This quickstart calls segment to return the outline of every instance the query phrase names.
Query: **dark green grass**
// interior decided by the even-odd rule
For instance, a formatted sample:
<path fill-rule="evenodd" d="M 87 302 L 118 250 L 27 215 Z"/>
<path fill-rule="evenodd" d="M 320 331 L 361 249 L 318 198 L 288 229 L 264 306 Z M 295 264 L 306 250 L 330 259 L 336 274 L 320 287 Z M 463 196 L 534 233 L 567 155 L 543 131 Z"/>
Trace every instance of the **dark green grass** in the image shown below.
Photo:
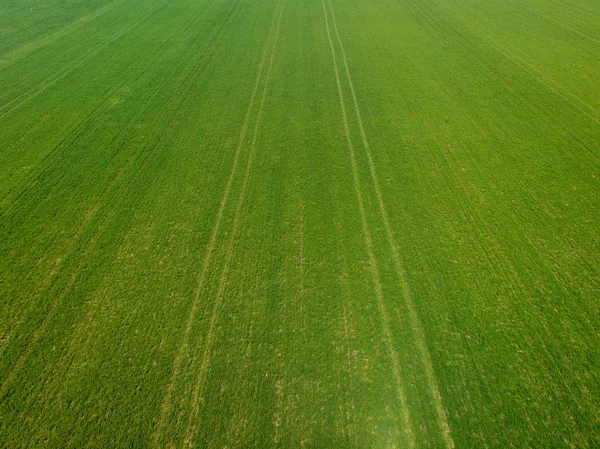
<path fill-rule="evenodd" d="M 600 14 L 593 1 L 462 1 L 446 0 L 324 1 L 145 0 L 18 2 L 0 1 L 0 447 L 385 447 L 594 447 L 600 444 L 599 286 Z M 356 178 L 352 168 L 349 140 L 356 158 Z M 385 219 L 400 262 L 395 262 Z M 369 145 L 375 179 L 360 126 Z M 339 93 L 345 107 L 346 135 Z"/>

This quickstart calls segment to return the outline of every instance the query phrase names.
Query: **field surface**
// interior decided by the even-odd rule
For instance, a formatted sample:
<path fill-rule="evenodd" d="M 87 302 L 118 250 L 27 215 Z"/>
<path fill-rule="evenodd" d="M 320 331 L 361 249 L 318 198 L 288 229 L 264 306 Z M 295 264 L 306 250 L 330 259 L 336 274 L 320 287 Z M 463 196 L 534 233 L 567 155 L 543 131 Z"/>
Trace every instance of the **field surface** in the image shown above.
<path fill-rule="evenodd" d="M 593 0 L 0 0 L 0 447 L 145 448 L 600 448 L 600 6 Z"/>

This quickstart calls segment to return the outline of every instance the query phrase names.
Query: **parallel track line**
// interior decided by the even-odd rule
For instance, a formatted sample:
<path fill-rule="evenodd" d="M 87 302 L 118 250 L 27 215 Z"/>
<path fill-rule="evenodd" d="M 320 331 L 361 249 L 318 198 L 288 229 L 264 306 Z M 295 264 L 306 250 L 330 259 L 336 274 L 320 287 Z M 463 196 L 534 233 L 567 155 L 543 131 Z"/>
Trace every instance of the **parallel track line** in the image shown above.
<path fill-rule="evenodd" d="M 281 21 L 286 0 L 283 0 L 279 12 L 276 31 L 270 56 L 269 63 L 255 125 L 241 191 L 237 203 L 225 262 L 220 279 L 217 297 L 211 315 L 208 332 L 205 340 L 202 361 L 195 386 L 191 398 L 192 405 L 185 433 L 184 446 L 192 447 L 197 428 L 196 421 L 199 409 L 199 399 L 204 390 L 205 383 L 210 362 L 215 330 L 223 300 L 223 295 L 227 282 L 227 276 L 234 251 L 241 210 L 244 201 L 248 183 L 250 178 L 253 159 L 263 111 L 280 29 Z"/>
<path fill-rule="evenodd" d="M 0 108 L 0 120 L 4 117 L 39 95 L 65 77 L 71 73 L 106 47 L 134 29 L 142 23 L 159 9 L 167 3 L 162 2 L 132 24 L 120 30 L 90 49 L 71 66 L 66 69 L 61 73 L 52 75 L 32 88 L 23 93 Z M 19 101 L 22 97 L 26 97 L 23 100 Z"/>
<path fill-rule="evenodd" d="M 438 422 L 443 432 L 443 437 L 446 447 L 453 448 L 454 444 L 451 434 L 447 416 L 444 408 L 431 359 L 420 320 L 413 301 L 410 288 L 403 265 L 391 228 L 389 217 L 383 200 L 379 182 L 365 130 L 349 68 L 346 53 L 338 30 L 332 3 L 328 0 L 331 12 L 333 26 L 341 52 L 353 102 L 357 121 L 362 139 L 365 152 L 369 164 L 369 168 L 375 191 L 378 205 L 385 227 L 388 244 L 391 250 L 395 269 L 399 279 L 402 292 L 409 315 L 411 326 L 424 366 L 428 386 L 434 401 Z"/>
<path fill-rule="evenodd" d="M 182 360 L 188 346 L 189 334 L 199 308 L 200 296 L 216 243 L 216 238 L 219 231 L 222 219 L 238 164 L 241 151 L 245 138 L 250 115 L 256 98 L 272 35 L 273 27 L 271 27 L 263 52 L 245 116 L 242 125 L 229 177 L 223 192 L 212 233 L 208 243 L 202 267 L 199 274 L 192 304 L 186 323 L 180 346 L 174 361 L 172 371 L 161 406 L 160 417 L 153 438 L 153 446 L 159 447 L 160 440 L 165 423 L 167 413 L 170 409 L 175 380 L 179 376 Z"/>
<path fill-rule="evenodd" d="M 580 31 L 569 25 L 556 19 L 549 15 L 541 11 L 536 7 L 515 1 L 514 3 L 520 7 L 524 9 L 534 13 L 545 19 L 573 32 L 581 36 L 597 43 L 600 43 L 600 39 L 595 38 L 581 31 Z"/>
<path fill-rule="evenodd" d="M 369 259 L 369 266 L 375 290 L 378 310 L 380 316 L 385 345 L 392 364 L 392 369 L 396 385 L 396 392 L 402 411 L 404 427 L 407 433 L 408 447 L 415 448 L 415 442 L 414 433 L 402 380 L 398 353 L 393 344 L 390 326 L 390 318 L 384 301 L 382 288 L 378 266 L 374 254 L 371 236 L 367 221 L 354 150 L 348 122 L 346 108 L 336 59 L 336 55 L 331 34 L 324 0 L 322 2 L 326 27 L 332 58 L 345 133 L 351 162 L 354 185 L 359 207 L 362 229 Z"/>
<path fill-rule="evenodd" d="M 545 77 L 539 70 L 516 54 L 513 54 L 507 47 L 491 37 L 490 35 L 475 25 L 469 20 L 442 1 L 436 0 L 438 4 L 448 11 L 449 14 L 456 17 L 464 24 L 467 29 L 471 30 L 492 48 L 503 56 L 521 70 L 527 73 L 541 84 L 549 89 L 600 126 L 600 120 L 597 116 L 598 110 L 577 96 L 571 93 L 551 78 L 544 79 Z"/>

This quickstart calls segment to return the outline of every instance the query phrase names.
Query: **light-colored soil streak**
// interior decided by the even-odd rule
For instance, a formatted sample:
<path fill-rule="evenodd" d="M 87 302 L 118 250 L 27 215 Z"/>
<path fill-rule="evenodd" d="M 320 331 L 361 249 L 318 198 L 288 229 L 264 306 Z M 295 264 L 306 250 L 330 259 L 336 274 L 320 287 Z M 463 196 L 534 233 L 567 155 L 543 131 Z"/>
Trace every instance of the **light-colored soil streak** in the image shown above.
<path fill-rule="evenodd" d="M 227 277 L 235 246 L 240 216 L 251 171 L 259 129 L 273 63 L 285 2 L 284 0 L 280 7 L 275 35 L 260 104 L 258 111 L 242 186 L 236 207 L 227 254 L 220 279 L 217 295 L 211 315 L 208 332 L 205 341 L 201 365 L 191 397 L 191 407 L 185 432 L 184 445 L 191 448 L 198 429 L 198 415 L 201 396 L 203 392 L 210 364 L 211 354 L 216 326 L 223 300 L 223 295 L 227 281 Z"/>
<path fill-rule="evenodd" d="M 348 122 L 345 103 L 338 70 L 335 50 L 330 30 L 325 1 L 322 1 L 327 34 L 331 51 L 334 70 L 345 132 L 350 155 L 354 185 L 359 206 L 362 229 L 369 259 L 369 266 L 375 290 L 378 310 L 381 321 L 384 340 L 392 365 L 392 369 L 396 385 L 396 391 L 402 413 L 404 427 L 406 434 L 408 447 L 415 447 L 414 433 L 400 372 L 399 356 L 393 344 L 390 326 L 390 317 L 384 302 L 379 270 L 374 254 L 371 234 L 367 222 L 355 155 Z"/>
<path fill-rule="evenodd" d="M 353 100 L 356 117 L 369 165 L 370 172 L 376 194 L 377 201 L 384 224 L 387 238 L 392 254 L 395 270 L 398 276 L 402 292 L 408 312 L 411 326 L 424 367 L 428 386 L 435 405 L 438 423 L 443 432 L 443 437 L 446 447 L 453 448 L 454 444 L 451 434 L 446 413 L 442 401 L 434 370 L 422 327 L 412 298 L 412 294 L 406 276 L 402 261 L 392 232 L 389 217 L 382 196 L 378 178 L 369 145 L 347 61 L 347 57 L 343 45 L 336 23 L 334 11 L 330 0 L 328 0 L 331 12 L 333 27 L 339 44 L 350 89 Z"/>
<path fill-rule="evenodd" d="M 352 439 L 354 443 L 354 447 L 359 448 L 357 436 L 358 437 L 355 401 L 353 396 L 354 392 L 354 370 L 351 352 L 351 340 L 350 336 L 354 334 L 354 330 L 349 323 L 347 308 L 351 311 L 350 300 L 351 296 L 350 292 L 350 288 L 348 284 L 348 274 L 345 262 L 342 255 L 341 267 L 342 265 L 342 273 L 340 277 L 340 281 L 344 294 L 343 319 L 344 342 L 346 347 L 345 355 L 346 357 L 346 366 L 348 377 L 348 384 L 346 387 L 350 393 L 351 400 L 345 404 L 345 420 L 346 424 L 345 428 L 347 439 Z"/>
<path fill-rule="evenodd" d="M 211 236 L 208 243 L 202 267 L 199 274 L 192 304 L 186 323 L 181 343 L 173 364 L 173 369 L 161 406 L 161 414 L 154 434 L 153 443 L 155 447 L 159 447 L 166 418 L 170 409 L 175 381 L 179 375 L 183 358 L 187 351 L 189 343 L 189 334 L 199 308 L 200 296 L 216 242 L 216 237 L 219 231 L 225 207 L 227 203 L 231 187 L 237 168 L 239 157 L 245 138 L 252 109 L 257 95 L 262 73 L 265 65 L 275 23 L 273 21 L 263 52 L 247 110 L 243 121 L 230 174 L 223 193 Z"/>

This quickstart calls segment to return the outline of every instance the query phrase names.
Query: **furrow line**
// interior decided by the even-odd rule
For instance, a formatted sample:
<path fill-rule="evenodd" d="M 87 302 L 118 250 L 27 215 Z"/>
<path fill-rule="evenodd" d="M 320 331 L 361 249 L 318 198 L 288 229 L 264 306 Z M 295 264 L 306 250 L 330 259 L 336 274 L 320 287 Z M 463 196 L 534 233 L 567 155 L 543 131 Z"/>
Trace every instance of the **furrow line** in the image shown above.
<path fill-rule="evenodd" d="M 250 177 L 252 164 L 256 148 L 256 144 L 258 135 L 272 68 L 275 55 L 282 17 L 286 0 L 282 0 L 278 17 L 276 30 L 270 56 L 259 108 L 257 114 L 256 120 L 241 191 L 237 203 L 225 262 L 220 279 L 216 300 L 212 312 L 208 331 L 205 341 L 201 364 L 197 380 L 191 398 L 192 408 L 189 415 L 185 433 L 184 445 L 191 448 L 197 431 L 197 419 L 199 408 L 199 399 L 203 392 L 208 370 L 210 365 L 211 352 L 213 343 L 215 330 L 223 300 L 223 295 L 231 261 L 233 256 L 241 211 Z"/>
<path fill-rule="evenodd" d="M 0 108 L 0 120 L 32 99 L 36 97 L 50 87 L 71 73 L 106 47 L 134 29 L 138 26 L 159 9 L 166 4 L 166 1 L 161 3 L 147 13 L 132 24 L 117 32 L 95 46 L 83 55 L 83 57 L 73 65 L 65 70 L 53 79 L 51 79 L 53 75 L 47 78 L 34 87 L 25 92 Z M 24 97 L 24 99 L 11 107 L 12 104 Z"/>
<path fill-rule="evenodd" d="M 179 375 L 182 359 L 188 346 L 189 334 L 199 308 L 200 293 L 203 287 L 206 275 L 216 243 L 216 238 L 219 231 L 222 219 L 238 164 L 240 154 L 246 134 L 247 127 L 258 90 L 272 36 L 274 22 L 273 22 L 260 60 L 256 78 L 242 125 L 229 177 L 224 190 L 222 196 L 211 235 L 207 247 L 201 270 L 199 274 L 192 304 L 186 323 L 180 346 L 174 361 L 172 371 L 161 406 L 160 417 L 153 438 L 153 445 L 158 448 L 165 423 L 167 413 L 170 409 L 175 380 Z"/>
<path fill-rule="evenodd" d="M 504 46 L 459 13 L 457 12 L 441 0 L 437 0 L 438 4 L 448 11 L 448 13 L 456 17 L 469 29 L 470 29 L 484 41 L 516 66 L 534 78 L 540 83 L 545 86 L 596 123 L 600 126 L 600 119 L 597 118 L 598 110 L 577 96 L 569 92 L 557 82 L 550 78 L 544 79 L 544 75 L 540 71 L 517 55 L 512 53 Z"/>
<path fill-rule="evenodd" d="M 74 284 L 88 255 L 95 246 L 98 237 L 103 229 L 99 226 L 90 238 L 87 246 L 71 273 L 71 277 L 65 286 L 51 304 L 50 308 L 43 320 L 32 334 L 27 345 L 20 355 L 0 386 L 0 398 L 4 395 L 7 385 L 13 380 L 15 375 L 25 362 L 36 342 L 45 331 L 47 324 L 54 316 L 57 309 Z M 124 199 L 131 186 L 139 174 L 141 173 L 153 154 L 150 150 L 141 160 L 139 168 L 133 172 L 125 185 L 121 194 L 112 206 L 112 210 L 117 210 L 119 205 Z M 154 148 L 158 148 L 167 127 L 158 137 Z M 170 119 L 169 124 L 173 122 L 178 114 L 176 114 Z M 113 183 L 108 187 L 112 188 Z M 110 189 L 104 192 L 109 193 Z"/>
<path fill-rule="evenodd" d="M 389 217 L 383 200 L 378 178 L 365 130 L 347 60 L 347 56 L 339 33 L 331 0 L 328 0 L 331 12 L 333 26 L 340 49 L 353 101 L 357 121 L 369 167 L 369 169 L 376 195 L 378 205 L 385 227 L 387 240 L 392 254 L 395 270 L 399 279 L 402 292 L 409 315 L 411 326 L 425 370 L 428 387 L 433 398 L 435 405 L 438 422 L 443 433 L 443 437 L 446 447 L 453 448 L 454 444 L 451 434 L 447 416 L 443 404 L 430 355 L 418 314 L 414 305 L 410 288 L 403 265 L 391 228 Z"/>
<path fill-rule="evenodd" d="M 341 269 L 340 282 L 344 295 L 343 318 L 344 339 L 346 346 L 346 360 L 348 376 L 349 391 L 351 399 L 349 404 L 346 402 L 346 423 L 348 438 L 352 437 L 355 449 L 359 447 L 358 440 L 357 423 L 354 396 L 353 368 L 352 363 L 350 335 L 347 313 L 351 311 L 351 292 L 348 280 L 348 272 L 346 260 L 343 253 L 340 250 L 340 265 Z M 338 235 L 342 235 L 341 222 L 337 222 Z M 354 336 L 354 331 L 352 328 L 352 333 Z"/>
<path fill-rule="evenodd" d="M 303 203 L 301 198 L 300 205 L 300 225 L 299 248 L 299 252 L 300 252 L 299 256 L 300 260 L 299 259 L 300 283 L 299 287 L 300 293 L 300 298 L 302 299 L 304 293 L 303 268 L 303 210 Z"/>
<path fill-rule="evenodd" d="M 369 259 L 369 266 L 375 289 L 378 311 L 380 316 L 385 343 L 392 365 L 393 374 L 395 379 L 397 396 L 402 410 L 404 426 L 408 435 L 408 446 L 414 449 L 415 445 L 414 433 L 400 372 L 400 366 L 398 354 L 393 344 L 390 326 L 390 317 L 385 305 L 378 266 L 374 254 L 371 236 L 367 221 L 354 150 L 348 122 L 346 108 L 336 59 L 336 55 L 331 34 L 324 0 L 322 1 L 327 34 L 331 51 L 334 70 L 346 138 L 350 156 L 355 191 L 359 205 L 361 224 Z"/>
<path fill-rule="evenodd" d="M 547 14 L 541 11 L 536 7 L 531 6 L 533 5 L 527 5 L 516 1 L 512 3 L 514 3 L 520 7 L 536 14 L 543 18 L 567 29 L 581 36 L 597 43 L 600 43 L 600 39 L 597 39 L 583 32 L 578 30 L 571 26 L 554 18 Z"/>
<path fill-rule="evenodd" d="M 134 161 L 129 165 L 122 167 L 106 187 L 101 195 L 97 199 L 94 204 L 85 215 L 83 220 L 65 250 L 61 259 L 65 260 L 70 256 L 71 252 L 86 226 L 91 222 L 102 202 L 105 198 L 112 190 L 117 181 L 126 170 L 135 165 L 136 158 L 132 158 Z M 42 285 L 34 298 L 37 298 L 44 293 L 43 289 L 49 282 L 52 277 L 60 273 L 60 266 L 49 272 L 42 282 Z M 19 323 L 11 329 L 5 341 L 0 346 L 0 356 L 10 340 Z M 89 115 L 82 124 L 90 120 L 91 118 L 104 102 L 103 100 Z M 163 137 L 164 131 L 159 135 L 153 148 L 156 148 Z M 151 154 L 148 154 L 142 163 L 138 173 L 141 171 Z M 178 114 L 178 112 L 171 118 L 169 123 L 172 123 Z M 63 144 L 67 139 L 66 137 L 57 147 Z M 160 50 L 158 50 L 152 57 L 156 56 Z M 185 82 L 181 84 L 185 90 Z M 83 125 L 78 125 L 76 131 Z M 44 321 L 48 318 L 46 317 Z"/>
<path fill-rule="evenodd" d="M 49 45 L 61 38 L 82 27 L 86 24 L 104 15 L 127 1 L 125 0 L 117 0 L 111 2 L 104 6 L 94 11 L 79 18 L 65 27 L 53 32 L 50 36 L 46 35 L 24 45 L 14 49 L 0 59 L 0 67 L 12 64 L 33 52 Z"/>

